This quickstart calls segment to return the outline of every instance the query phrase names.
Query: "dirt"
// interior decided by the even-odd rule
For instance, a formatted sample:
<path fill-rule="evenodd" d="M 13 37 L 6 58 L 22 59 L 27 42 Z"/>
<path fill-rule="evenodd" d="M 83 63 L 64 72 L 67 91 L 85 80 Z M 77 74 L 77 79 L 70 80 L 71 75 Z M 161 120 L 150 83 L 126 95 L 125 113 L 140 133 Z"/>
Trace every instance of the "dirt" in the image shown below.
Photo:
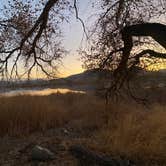
<path fill-rule="evenodd" d="M 11 137 L 6 136 L 2 138 L 0 138 L 0 166 L 77 166 L 79 165 L 77 159 L 69 152 L 69 148 L 73 145 L 86 145 L 86 143 L 92 141 L 92 134 L 93 136 L 95 130 L 91 129 L 85 130 L 77 129 L 71 126 L 70 127 L 66 126 L 62 128 L 50 129 L 46 131 L 32 133 L 31 135 L 15 137 Z M 43 162 L 41 161 L 32 161 L 31 156 L 32 148 L 37 145 L 46 148 L 53 152 L 55 155 L 55 159 L 48 161 Z M 132 166 L 165 166 L 165 161 L 157 161 L 159 162 L 153 161 L 149 161 L 145 162 L 139 161 L 135 162 L 134 160 L 134 165 L 129 165 Z"/>
<path fill-rule="evenodd" d="M 51 166 L 55 165 L 62 166 L 73 166 L 77 165 L 77 162 L 75 158 L 69 153 L 68 149 L 72 144 L 76 144 L 81 143 L 82 140 L 86 140 L 88 138 L 83 136 L 85 134 L 84 133 L 77 132 L 71 130 L 73 129 L 60 128 L 58 129 L 51 129 L 47 131 L 38 133 L 34 133 L 28 136 L 24 136 L 19 138 L 13 137 L 6 137 L 0 138 L 0 165 L 3 166 Z M 55 153 L 55 159 L 51 161 L 42 162 L 32 161 L 31 158 L 31 152 L 32 148 L 36 145 L 39 145 L 48 149 Z"/>

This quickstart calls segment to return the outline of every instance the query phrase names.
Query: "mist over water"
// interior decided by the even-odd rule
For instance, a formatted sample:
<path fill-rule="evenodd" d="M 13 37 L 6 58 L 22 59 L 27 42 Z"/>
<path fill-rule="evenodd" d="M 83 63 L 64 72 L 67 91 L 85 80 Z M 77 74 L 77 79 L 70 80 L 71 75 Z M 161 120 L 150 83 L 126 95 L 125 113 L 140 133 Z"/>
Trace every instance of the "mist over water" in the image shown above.
<path fill-rule="evenodd" d="M 25 89 L 11 90 L 6 92 L 2 92 L 1 91 L 0 96 L 4 96 L 8 97 L 22 95 L 40 96 L 46 96 L 52 94 L 60 93 L 64 94 L 69 92 L 76 93 L 85 93 L 84 91 L 74 90 L 69 89 L 65 88 L 57 88 L 55 89 L 48 88 L 44 89 Z"/>

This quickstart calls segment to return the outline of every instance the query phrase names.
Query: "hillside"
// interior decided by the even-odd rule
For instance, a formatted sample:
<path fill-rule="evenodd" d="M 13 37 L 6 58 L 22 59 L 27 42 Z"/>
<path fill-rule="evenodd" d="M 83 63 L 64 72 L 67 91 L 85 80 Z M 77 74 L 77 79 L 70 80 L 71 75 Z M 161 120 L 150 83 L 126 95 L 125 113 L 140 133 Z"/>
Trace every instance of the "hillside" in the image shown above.
<path fill-rule="evenodd" d="M 69 76 L 69 77 L 57 79 L 50 80 L 51 83 L 57 84 L 61 85 L 59 84 L 72 85 L 94 85 L 98 84 L 98 83 L 100 80 L 105 78 L 106 77 L 110 77 L 111 73 L 109 70 L 94 69 L 92 70 L 88 70 L 84 72 L 77 74 Z"/>

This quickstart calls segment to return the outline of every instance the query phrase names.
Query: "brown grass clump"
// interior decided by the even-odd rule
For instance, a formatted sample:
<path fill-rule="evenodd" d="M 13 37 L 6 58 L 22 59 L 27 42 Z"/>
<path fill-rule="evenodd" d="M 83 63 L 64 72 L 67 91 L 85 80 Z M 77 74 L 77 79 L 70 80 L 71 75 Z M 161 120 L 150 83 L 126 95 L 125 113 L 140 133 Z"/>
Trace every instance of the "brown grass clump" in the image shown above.
<path fill-rule="evenodd" d="M 94 126 L 98 125 L 99 121 L 95 115 L 100 114 L 99 112 L 102 112 L 103 108 L 103 102 L 99 102 L 97 98 L 91 97 L 84 94 L 76 94 L 72 93 L 62 94 L 58 93 L 47 96 L 26 96 L 4 97 L 0 97 L 0 136 L 9 135 L 25 135 L 31 133 L 35 131 L 42 131 L 46 130 L 50 128 L 55 128 L 63 126 L 68 123 L 77 120 L 77 127 L 82 128 L 87 126 Z M 89 120 L 93 117 L 93 121 Z M 87 122 L 85 123 L 81 123 L 82 121 Z"/>
<path fill-rule="evenodd" d="M 158 105 L 154 106 L 149 110 L 145 110 L 145 108 L 127 104 L 120 104 L 120 105 L 112 107 L 112 111 L 109 114 L 109 121 L 106 127 L 102 128 L 97 134 L 96 138 L 100 143 L 100 147 L 102 151 L 116 155 L 120 155 L 140 160 L 165 160 L 166 156 L 166 106 L 162 106 Z"/>

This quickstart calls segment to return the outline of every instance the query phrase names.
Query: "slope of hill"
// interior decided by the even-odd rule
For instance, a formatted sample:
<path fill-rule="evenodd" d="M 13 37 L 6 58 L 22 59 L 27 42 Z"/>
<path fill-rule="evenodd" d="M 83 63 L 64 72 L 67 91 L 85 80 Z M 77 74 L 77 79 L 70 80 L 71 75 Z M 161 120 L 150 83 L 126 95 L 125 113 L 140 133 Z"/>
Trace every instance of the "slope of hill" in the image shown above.
<path fill-rule="evenodd" d="M 72 75 L 68 77 L 61 79 L 54 80 L 55 82 L 60 81 L 66 81 L 66 83 L 73 84 L 82 84 L 80 85 L 85 84 L 83 85 L 91 84 L 95 84 L 102 79 L 108 77 L 106 78 L 110 77 L 111 73 L 109 70 L 94 69 L 92 70 L 88 70 L 82 73 L 78 74 Z"/>

